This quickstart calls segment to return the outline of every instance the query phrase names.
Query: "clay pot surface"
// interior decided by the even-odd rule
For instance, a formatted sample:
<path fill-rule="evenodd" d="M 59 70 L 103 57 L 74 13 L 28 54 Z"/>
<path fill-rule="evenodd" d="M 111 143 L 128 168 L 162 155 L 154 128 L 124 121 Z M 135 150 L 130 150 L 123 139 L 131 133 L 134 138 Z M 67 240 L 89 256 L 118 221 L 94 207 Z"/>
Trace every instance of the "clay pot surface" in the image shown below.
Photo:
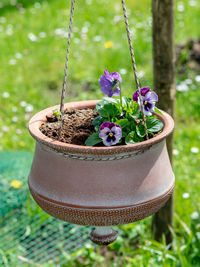
<path fill-rule="evenodd" d="M 36 145 L 35 154 L 29 177 L 29 187 L 33 197 L 42 209 L 53 216 L 68 222 L 83 225 L 92 225 L 97 226 L 116 225 L 133 222 L 144 218 L 151 215 L 159 210 L 165 203 L 172 193 L 174 186 L 174 175 L 170 163 L 166 147 L 165 138 L 173 131 L 174 125 L 173 119 L 167 113 L 163 112 L 162 115 L 156 114 L 164 123 L 164 127 L 163 131 L 152 139 L 140 143 L 129 145 L 105 147 L 92 147 L 73 145 L 60 142 L 43 135 L 39 128 L 42 122 L 46 121 L 46 115 L 50 113 L 60 106 L 55 106 L 46 109 L 33 116 L 29 123 L 29 129 L 30 133 L 36 141 Z M 98 100 L 74 102 L 65 104 L 65 108 L 72 109 L 94 108 Z"/>

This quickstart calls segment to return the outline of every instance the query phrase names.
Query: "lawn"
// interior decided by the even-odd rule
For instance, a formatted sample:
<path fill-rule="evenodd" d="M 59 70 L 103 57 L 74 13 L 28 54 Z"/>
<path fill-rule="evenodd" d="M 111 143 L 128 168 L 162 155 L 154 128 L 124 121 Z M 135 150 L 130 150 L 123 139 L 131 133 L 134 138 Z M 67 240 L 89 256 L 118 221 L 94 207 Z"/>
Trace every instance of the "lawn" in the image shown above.
<path fill-rule="evenodd" d="M 32 115 L 42 109 L 59 103 L 63 78 L 67 39 L 67 28 L 69 16 L 69 1 L 59 0 L 40 1 L 28 0 L 10 1 L 2 0 L 0 4 L 0 60 L 1 64 L 0 73 L 0 151 L 34 151 L 34 142 L 27 130 L 27 122 Z M 176 84 L 180 87 L 183 83 L 187 90 L 177 90 L 176 103 L 176 118 L 174 153 L 174 170 L 176 178 L 175 203 L 175 209 L 174 250 L 169 252 L 164 243 L 160 244 L 153 241 L 150 232 L 150 218 L 140 222 L 120 227 L 124 232 L 116 243 L 110 245 L 107 258 L 102 256 L 105 252 L 91 247 L 83 249 L 77 254 L 72 254 L 67 266 L 83 266 L 79 260 L 80 255 L 87 266 L 102 266 L 108 264 L 115 266 L 200 266 L 200 208 L 199 196 L 200 184 L 200 171 L 199 167 L 200 157 L 200 78 L 197 72 L 188 70 L 185 74 L 177 75 Z M 68 90 L 65 101 L 92 99 L 97 99 L 103 97 L 98 85 L 98 79 L 106 67 L 111 71 L 119 71 L 123 79 L 123 90 L 125 95 L 131 94 L 135 88 L 128 46 L 120 1 L 102 0 L 86 0 L 76 2 L 72 39 L 70 52 Z M 152 81 L 151 0 L 132 1 L 126 0 L 130 19 L 129 19 L 137 65 L 142 85 L 153 87 Z M 176 44 L 184 43 L 190 38 L 196 39 L 200 37 L 200 2 L 196 0 L 184 0 L 176 2 L 175 17 L 175 38 Z"/>

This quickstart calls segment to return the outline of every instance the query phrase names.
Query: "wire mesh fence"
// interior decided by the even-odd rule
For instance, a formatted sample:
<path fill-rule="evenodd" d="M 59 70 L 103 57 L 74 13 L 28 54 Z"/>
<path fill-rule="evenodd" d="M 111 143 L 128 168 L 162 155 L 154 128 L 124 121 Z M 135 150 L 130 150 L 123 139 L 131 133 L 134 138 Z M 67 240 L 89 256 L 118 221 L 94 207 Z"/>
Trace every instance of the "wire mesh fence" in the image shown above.
<path fill-rule="evenodd" d="M 90 227 L 85 227 L 73 225 L 58 220 L 43 212 L 32 199 L 29 193 L 27 185 L 27 177 L 30 167 L 32 159 L 32 153 L 26 152 L 0 152 L 0 266 L 66 266 L 72 254 L 84 246 L 93 246 L 89 240 Z"/>

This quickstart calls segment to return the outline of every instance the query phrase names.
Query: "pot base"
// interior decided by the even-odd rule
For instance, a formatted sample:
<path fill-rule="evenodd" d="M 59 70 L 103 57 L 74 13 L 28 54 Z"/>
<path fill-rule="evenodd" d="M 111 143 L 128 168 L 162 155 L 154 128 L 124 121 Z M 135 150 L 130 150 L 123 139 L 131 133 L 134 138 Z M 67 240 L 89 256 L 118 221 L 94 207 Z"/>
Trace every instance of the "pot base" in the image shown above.
<path fill-rule="evenodd" d="M 113 230 L 109 227 L 97 227 L 91 232 L 90 237 L 91 241 L 95 243 L 95 244 L 102 245 L 108 245 L 112 243 L 116 240 L 117 236 L 117 232 Z"/>
<path fill-rule="evenodd" d="M 32 195 L 34 199 L 38 204 L 41 208 L 49 214 L 59 219 L 66 221 L 70 223 L 81 225 L 100 226 L 105 226 L 120 225 L 134 222 L 145 218 L 157 212 L 164 205 L 171 195 L 174 188 L 174 183 L 165 194 L 158 197 L 153 200 L 128 207 L 99 208 L 77 207 L 68 206 L 66 203 L 57 203 L 53 200 L 48 199 L 36 193 L 31 187 L 29 182 L 29 188 Z"/>

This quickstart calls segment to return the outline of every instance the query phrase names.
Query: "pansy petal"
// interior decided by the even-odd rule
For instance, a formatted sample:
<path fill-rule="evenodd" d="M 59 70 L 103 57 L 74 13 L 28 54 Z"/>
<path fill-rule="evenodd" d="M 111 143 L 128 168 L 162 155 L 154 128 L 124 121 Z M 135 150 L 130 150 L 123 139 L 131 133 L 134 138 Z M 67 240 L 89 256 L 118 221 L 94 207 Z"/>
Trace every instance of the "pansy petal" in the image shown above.
<path fill-rule="evenodd" d="M 142 97 L 143 96 L 145 96 L 148 92 L 152 92 L 151 91 L 149 87 L 145 87 L 140 89 Z"/>
<path fill-rule="evenodd" d="M 115 126 L 111 128 L 111 132 L 114 132 L 115 133 L 115 137 L 119 140 L 120 138 L 121 140 L 122 134 L 121 128 Z"/>
<path fill-rule="evenodd" d="M 158 101 L 158 97 L 156 93 L 154 92 L 148 92 L 145 97 L 145 101 L 150 102 L 157 102 Z"/>
<path fill-rule="evenodd" d="M 119 96 L 120 94 L 120 89 L 118 85 L 117 84 L 115 90 L 113 90 L 113 95 L 115 96 Z"/>
<path fill-rule="evenodd" d="M 121 84 L 122 80 L 122 79 L 119 73 L 117 72 L 112 72 L 111 75 L 114 81 L 115 79 L 118 80 Z"/>
<path fill-rule="evenodd" d="M 105 128 L 109 128 L 110 124 L 110 122 L 105 122 L 101 124 L 100 129 L 101 130 L 103 130 Z"/>
<path fill-rule="evenodd" d="M 109 128 L 104 128 L 104 129 L 100 131 L 99 136 L 99 137 L 103 139 L 103 138 L 107 138 L 109 132 L 111 132 Z"/>
<path fill-rule="evenodd" d="M 113 79 L 112 74 L 109 73 L 107 69 L 105 69 L 104 72 L 105 78 L 111 82 L 113 81 Z"/>

